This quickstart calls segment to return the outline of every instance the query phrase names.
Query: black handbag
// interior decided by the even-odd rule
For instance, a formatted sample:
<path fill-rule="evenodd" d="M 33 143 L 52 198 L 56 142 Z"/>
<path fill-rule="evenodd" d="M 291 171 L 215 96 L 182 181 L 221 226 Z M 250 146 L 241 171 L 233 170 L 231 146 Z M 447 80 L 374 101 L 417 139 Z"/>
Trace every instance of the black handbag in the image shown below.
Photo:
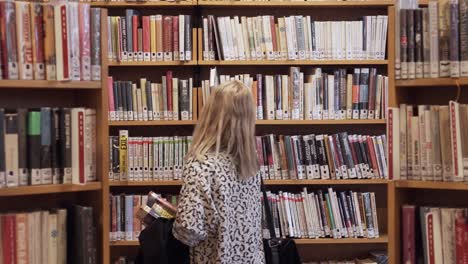
<path fill-rule="evenodd" d="M 266 222 L 270 235 L 270 239 L 264 239 L 263 242 L 266 264 L 301 264 L 301 262 L 297 249 L 296 245 L 293 239 L 281 238 L 277 238 L 274 229 L 272 215 L 264 185 L 262 178 L 261 181 L 261 188 L 263 195 L 263 202 L 265 209 L 265 214 Z"/>

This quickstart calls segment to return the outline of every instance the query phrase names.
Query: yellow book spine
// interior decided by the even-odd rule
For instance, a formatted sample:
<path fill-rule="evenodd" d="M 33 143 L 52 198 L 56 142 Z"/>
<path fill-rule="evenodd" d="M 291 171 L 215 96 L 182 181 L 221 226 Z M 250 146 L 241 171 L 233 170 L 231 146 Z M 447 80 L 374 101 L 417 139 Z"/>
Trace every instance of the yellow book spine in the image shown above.
<path fill-rule="evenodd" d="M 119 133 L 119 160 L 120 176 L 120 180 L 127 180 L 127 176 L 128 166 L 127 160 L 128 140 L 128 130 L 120 130 Z"/>
<path fill-rule="evenodd" d="M 150 30 L 151 42 L 150 46 L 151 56 L 151 61 L 156 61 L 157 48 L 156 43 L 156 16 L 151 16 L 150 19 Z"/>

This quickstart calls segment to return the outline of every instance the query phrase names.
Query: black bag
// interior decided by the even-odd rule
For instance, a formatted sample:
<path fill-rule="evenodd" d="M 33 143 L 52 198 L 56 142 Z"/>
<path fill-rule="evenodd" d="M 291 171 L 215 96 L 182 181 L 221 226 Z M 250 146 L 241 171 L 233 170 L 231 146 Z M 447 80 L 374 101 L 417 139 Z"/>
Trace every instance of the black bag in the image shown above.
<path fill-rule="evenodd" d="M 270 234 L 270 239 L 264 239 L 263 241 L 265 256 L 266 264 L 301 264 L 300 258 L 294 240 L 290 239 L 277 238 L 275 234 L 271 211 L 263 182 L 263 179 L 261 179 L 261 187 L 263 195 L 263 201 L 265 209 L 265 214 L 267 226 Z"/>

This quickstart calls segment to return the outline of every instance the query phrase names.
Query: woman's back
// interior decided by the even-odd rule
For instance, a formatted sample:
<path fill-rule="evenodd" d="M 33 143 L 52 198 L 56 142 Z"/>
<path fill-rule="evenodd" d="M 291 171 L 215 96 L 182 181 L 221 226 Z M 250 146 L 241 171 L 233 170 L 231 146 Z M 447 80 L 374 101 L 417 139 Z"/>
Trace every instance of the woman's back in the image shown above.
<path fill-rule="evenodd" d="M 260 264 L 264 263 L 261 229 L 261 216 L 260 179 L 256 175 L 240 181 L 235 164 L 229 155 L 221 153 L 217 155 L 213 154 L 206 155 L 204 159 L 199 160 L 189 159 L 184 168 L 184 182 L 178 207 L 178 216 L 174 224 L 173 234 L 176 238 L 192 247 L 191 252 L 191 263 L 249 263 Z"/>

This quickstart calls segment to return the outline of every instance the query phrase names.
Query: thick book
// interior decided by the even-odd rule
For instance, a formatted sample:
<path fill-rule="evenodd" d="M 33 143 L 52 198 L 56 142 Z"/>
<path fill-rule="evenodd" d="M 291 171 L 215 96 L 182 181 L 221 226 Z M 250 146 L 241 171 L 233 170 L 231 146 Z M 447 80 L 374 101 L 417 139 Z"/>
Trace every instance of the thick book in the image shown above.
<path fill-rule="evenodd" d="M 53 182 L 52 175 L 53 177 L 52 162 L 52 131 L 53 127 L 52 120 L 52 109 L 49 107 L 42 107 L 41 110 L 41 115 L 40 119 L 41 125 L 40 124 L 41 131 L 40 129 L 41 144 L 40 149 L 41 149 L 40 153 L 41 160 L 40 158 L 41 178 L 41 184 L 52 184 Z"/>
<path fill-rule="evenodd" d="M 28 113 L 28 122 L 27 143 L 29 148 L 28 155 L 28 165 L 30 177 L 30 185 L 36 185 L 41 184 L 41 122 L 41 112 L 37 111 L 32 111 Z"/>
<path fill-rule="evenodd" d="M 6 178 L 6 183 L 7 187 L 15 187 L 19 186 L 18 161 L 19 154 L 18 145 L 18 116 L 15 112 L 11 114 L 5 114 L 5 129 L 4 138 L 5 142 L 4 147 L 5 156 Z"/>

